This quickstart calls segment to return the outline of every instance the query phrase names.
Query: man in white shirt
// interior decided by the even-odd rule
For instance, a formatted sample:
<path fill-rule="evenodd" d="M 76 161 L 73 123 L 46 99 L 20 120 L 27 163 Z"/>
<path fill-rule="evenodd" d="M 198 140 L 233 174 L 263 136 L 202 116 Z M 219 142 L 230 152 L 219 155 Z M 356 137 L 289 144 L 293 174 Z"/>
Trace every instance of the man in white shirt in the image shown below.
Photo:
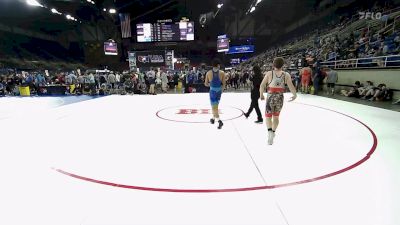
<path fill-rule="evenodd" d="M 111 86 L 113 90 L 116 82 L 116 77 L 112 71 L 108 76 L 108 81 L 111 85 Z"/>
<path fill-rule="evenodd" d="M 161 73 L 161 80 L 162 90 L 165 94 L 167 91 L 168 79 L 167 74 L 167 72 L 166 74 L 163 70 Z"/>
<path fill-rule="evenodd" d="M 150 85 L 149 90 L 149 94 L 155 95 L 155 71 L 154 71 L 151 69 L 146 73 L 149 84 Z"/>

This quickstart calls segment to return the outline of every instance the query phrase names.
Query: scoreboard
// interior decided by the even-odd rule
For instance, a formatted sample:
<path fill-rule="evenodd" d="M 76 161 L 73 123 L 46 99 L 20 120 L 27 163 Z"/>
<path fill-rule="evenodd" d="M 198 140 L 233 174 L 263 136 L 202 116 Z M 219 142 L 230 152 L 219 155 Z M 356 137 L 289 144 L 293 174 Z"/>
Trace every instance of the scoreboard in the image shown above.
<path fill-rule="evenodd" d="M 137 34 L 137 42 L 166 42 L 189 41 L 194 41 L 194 22 L 188 21 L 180 21 L 182 22 L 170 23 L 172 22 L 164 23 L 153 23 L 155 24 L 147 23 L 136 24 Z"/>

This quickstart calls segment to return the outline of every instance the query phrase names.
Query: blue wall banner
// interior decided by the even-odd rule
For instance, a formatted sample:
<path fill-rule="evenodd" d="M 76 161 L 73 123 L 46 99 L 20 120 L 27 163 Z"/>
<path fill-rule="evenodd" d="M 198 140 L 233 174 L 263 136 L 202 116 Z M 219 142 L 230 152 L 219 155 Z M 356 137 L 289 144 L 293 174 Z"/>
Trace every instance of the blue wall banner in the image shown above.
<path fill-rule="evenodd" d="M 254 49 L 254 45 L 242 45 L 240 46 L 233 46 L 229 47 L 229 51 L 225 54 L 236 54 L 249 53 L 253 53 L 255 48 Z"/>

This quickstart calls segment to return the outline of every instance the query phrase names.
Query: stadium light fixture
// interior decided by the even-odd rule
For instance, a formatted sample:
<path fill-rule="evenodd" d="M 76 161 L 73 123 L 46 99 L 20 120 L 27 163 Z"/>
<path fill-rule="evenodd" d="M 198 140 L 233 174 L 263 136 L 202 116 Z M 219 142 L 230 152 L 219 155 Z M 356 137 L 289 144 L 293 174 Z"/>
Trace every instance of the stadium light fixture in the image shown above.
<path fill-rule="evenodd" d="M 217 5 L 218 10 L 219 9 L 223 7 L 222 6 L 225 4 L 221 3 Z"/>
<path fill-rule="evenodd" d="M 26 0 L 26 3 L 31 6 L 45 7 L 41 4 L 36 0 Z"/>
<path fill-rule="evenodd" d="M 250 10 L 250 13 L 254 12 L 256 8 L 254 5 Z"/>
<path fill-rule="evenodd" d="M 51 12 L 55 14 L 61 15 L 63 13 L 61 13 L 54 8 L 53 9 L 52 7 Z"/>
<path fill-rule="evenodd" d="M 70 20 L 73 18 L 68 14 L 67 13 L 66 17 L 69 21 Z"/>
<path fill-rule="evenodd" d="M 116 13 L 116 9 L 110 9 L 109 12 L 111 14 L 115 14 Z"/>

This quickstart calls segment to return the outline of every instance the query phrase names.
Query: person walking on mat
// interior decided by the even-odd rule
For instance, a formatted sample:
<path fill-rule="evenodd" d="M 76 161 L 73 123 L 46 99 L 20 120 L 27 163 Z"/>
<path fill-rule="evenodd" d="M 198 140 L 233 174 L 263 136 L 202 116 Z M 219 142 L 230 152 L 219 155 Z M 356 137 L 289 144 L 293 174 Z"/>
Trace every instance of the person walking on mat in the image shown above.
<path fill-rule="evenodd" d="M 297 97 L 296 90 L 292 82 L 290 74 L 282 70 L 284 63 L 284 59 L 280 57 L 274 59 L 273 64 L 273 70 L 267 72 L 260 86 L 260 96 L 261 100 L 265 100 L 264 93 L 267 87 L 266 112 L 265 111 L 266 119 L 266 123 L 268 131 L 268 144 L 272 146 L 275 135 L 275 132 L 279 124 L 279 116 L 283 106 L 284 97 L 285 85 L 287 85 L 293 95 L 289 101 L 294 101 Z"/>
<path fill-rule="evenodd" d="M 260 67 L 257 65 L 253 67 L 253 76 L 249 79 L 252 81 L 251 94 L 251 103 L 250 107 L 245 115 L 246 119 L 250 116 L 250 115 L 254 108 L 257 114 L 257 121 L 254 122 L 257 123 L 263 123 L 263 120 L 261 112 L 259 106 L 258 101 L 260 97 L 260 86 L 263 79 L 262 77 L 262 73 Z"/>
<path fill-rule="evenodd" d="M 218 59 L 214 59 L 212 63 L 212 70 L 208 71 L 205 78 L 205 85 L 206 87 L 210 87 L 210 91 L 209 93 L 212 110 L 213 116 L 212 120 L 211 118 L 209 123 L 214 124 L 216 120 L 218 123 L 218 129 L 222 129 L 223 123 L 220 119 L 219 112 L 219 103 L 221 98 L 222 92 L 225 88 L 226 84 L 225 77 L 225 73 L 222 71 L 220 71 L 220 67 L 221 63 Z"/>

